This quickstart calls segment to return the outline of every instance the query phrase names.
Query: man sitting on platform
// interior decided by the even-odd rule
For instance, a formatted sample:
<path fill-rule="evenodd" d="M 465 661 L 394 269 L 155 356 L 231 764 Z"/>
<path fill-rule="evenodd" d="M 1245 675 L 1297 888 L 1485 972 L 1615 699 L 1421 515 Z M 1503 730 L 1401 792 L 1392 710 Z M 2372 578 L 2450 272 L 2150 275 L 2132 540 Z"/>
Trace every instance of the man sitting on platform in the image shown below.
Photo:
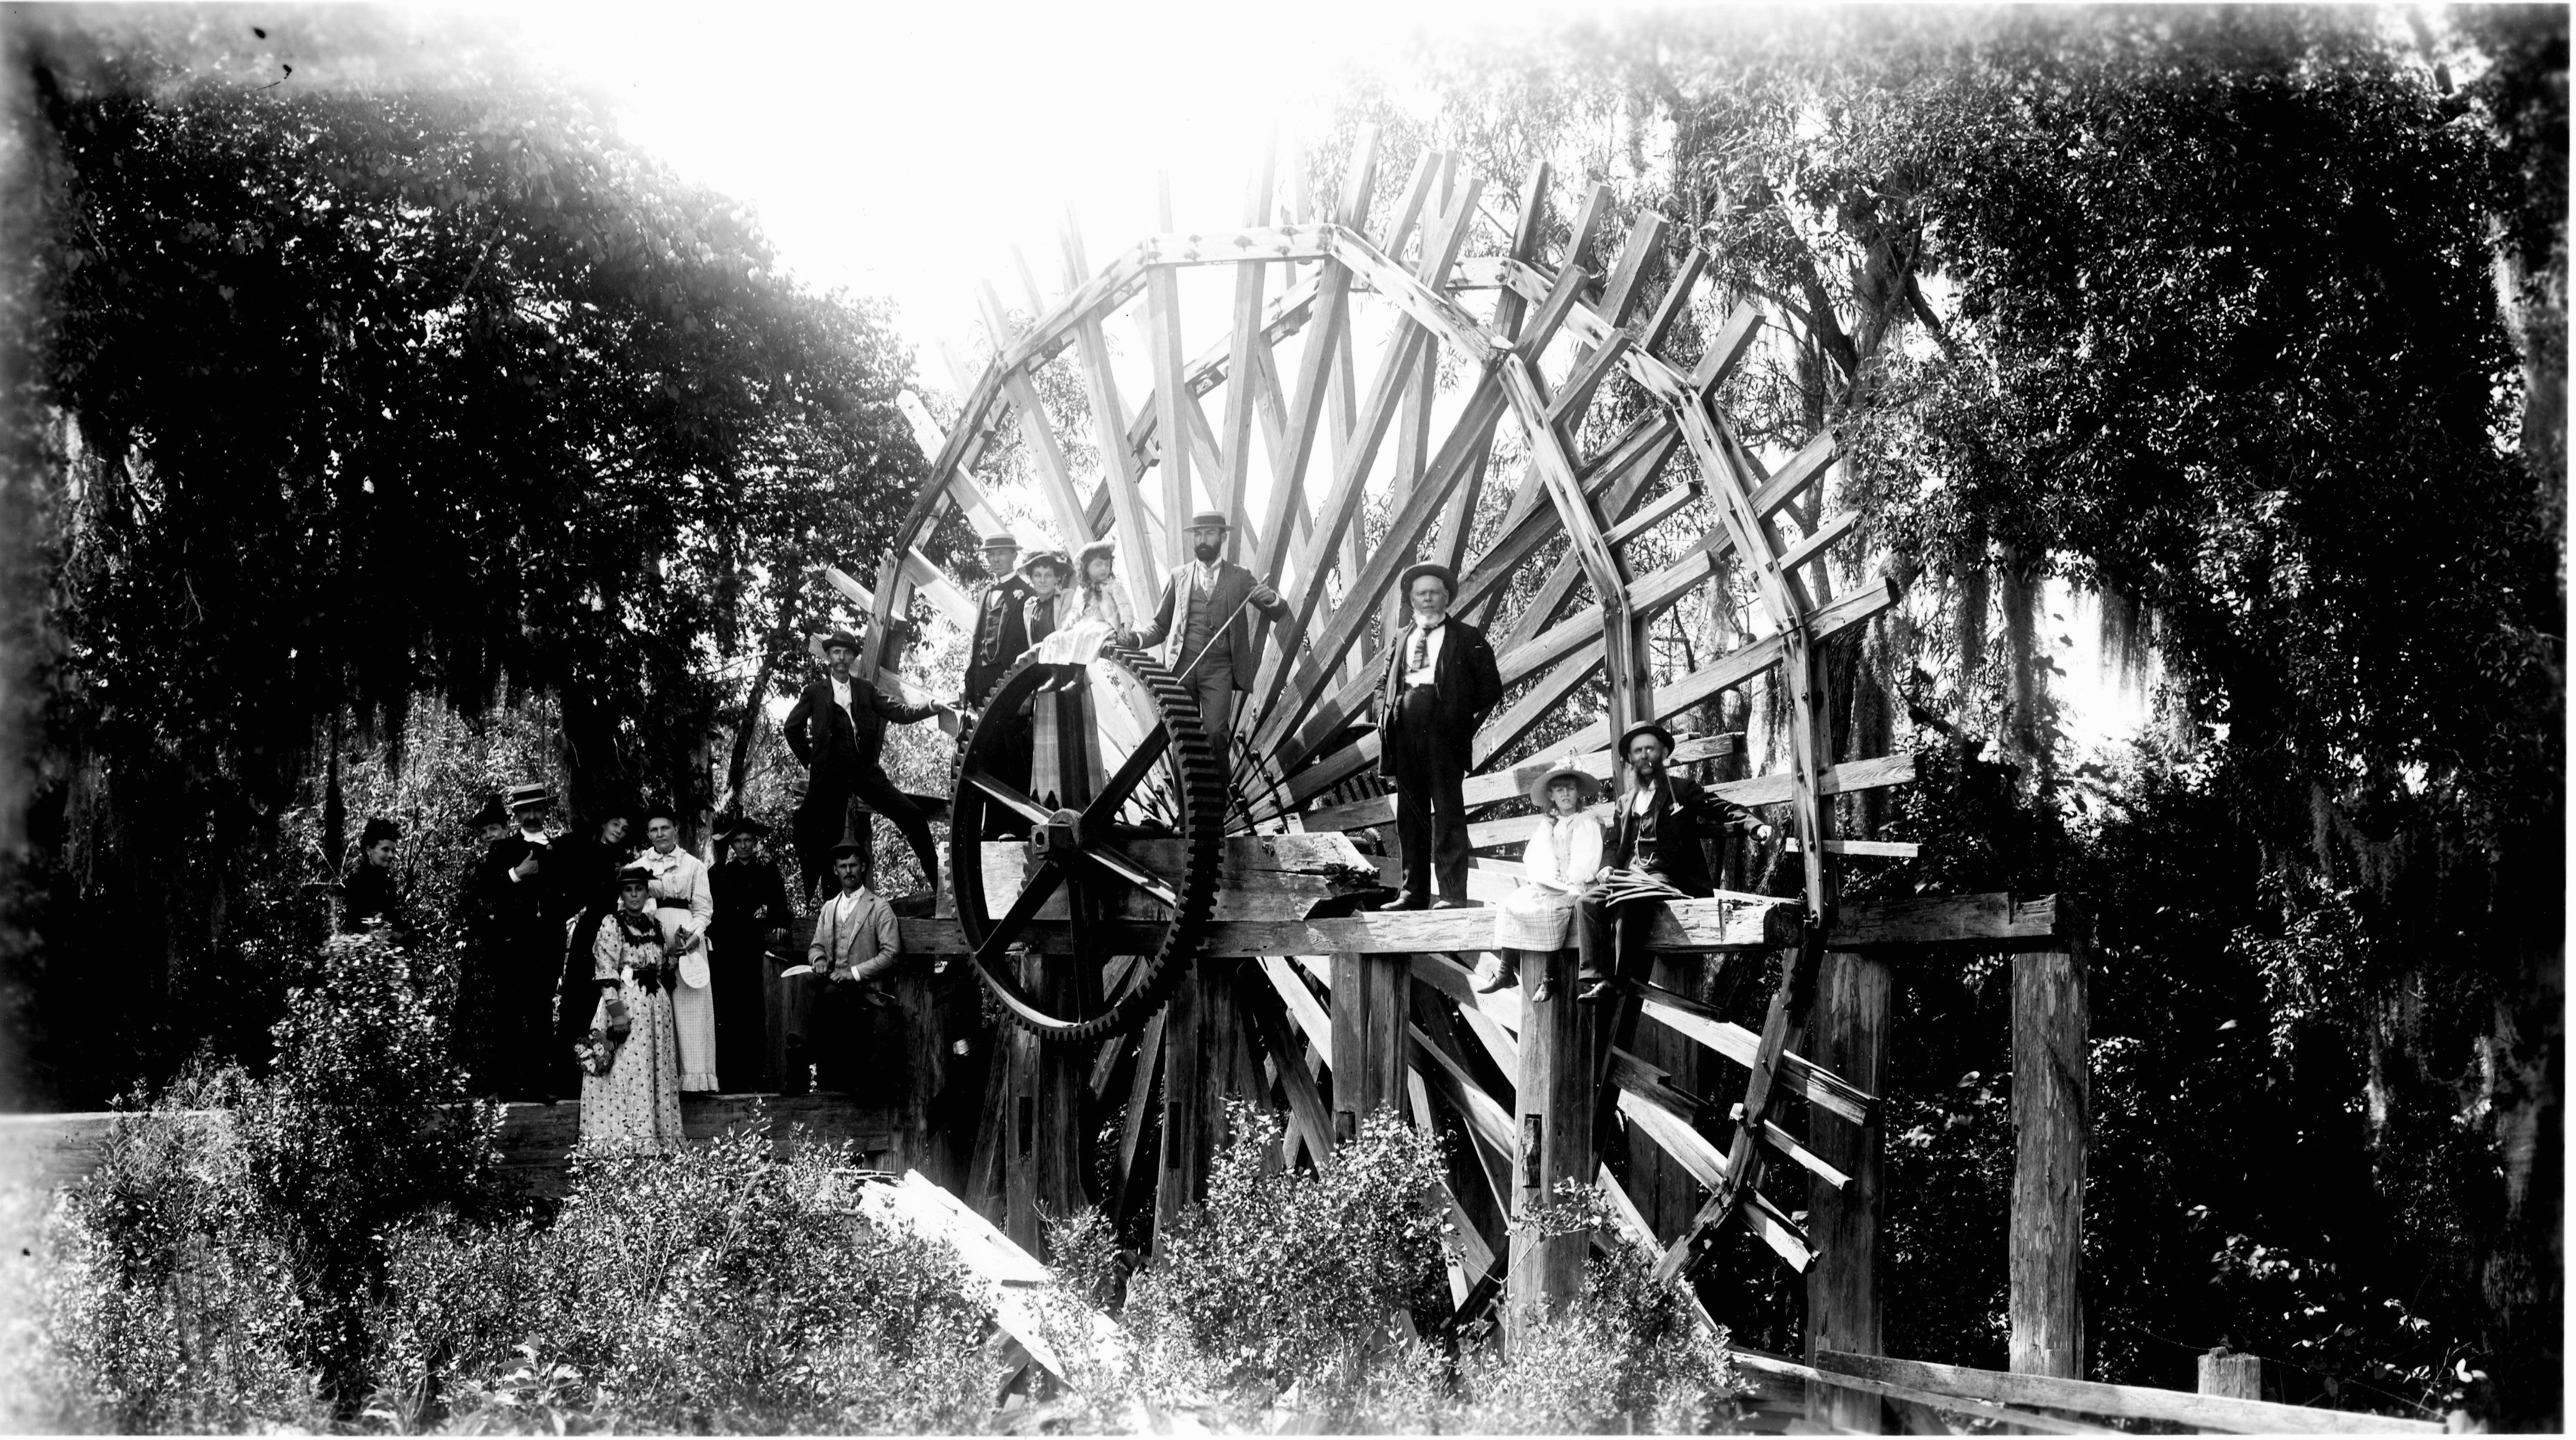
<path fill-rule="evenodd" d="M 1139 649 L 1159 645 L 1177 629 L 1181 640 L 1171 663 L 1196 700 L 1207 735 L 1222 767 L 1228 765 L 1236 692 L 1251 690 L 1258 659 L 1252 648 L 1249 610 L 1257 609 L 1275 621 L 1287 618 L 1291 608 L 1271 587 L 1256 580 L 1247 568 L 1222 559 L 1229 523 L 1221 511 L 1201 511 L 1193 517 L 1188 531 L 1195 561 L 1168 577 L 1154 617 L 1134 640 Z"/>
<path fill-rule="evenodd" d="M 1448 569 L 1436 564 L 1418 564 L 1405 572 L 1401 588 L 1411 607 L 1410 623 L 1389 639 L 1386 677 L 1382 686 L 1381 769 L 1396 784 L 1398 837 L 1404 870 L 1404 889 L 1387 909 L 1428 909 L 1435 869 L 1442 908 L 1466 906 L 1470 850 L 1462 789 L 1473 735 L 1503 690 L 1494 653 L 1481 629 L 1447 616 L 1456 585 Z"/>
<path fill-rule="evenodd" d="M 1744 808 L 1709 794 L 1691 779 L 1669 775 L 1664 767 L 1675 746 L 1672 734 L 1651 720 L 1629 727 L 1619 746 L 1635 785 L 1618 807 L 1602 872 L 1577 900 L 1580 1001 L 1596 1001 L 1608 991 L 1613 976 L 1633 984 L 1646 979 L 1652 959 L 1644 941 L 1656 907 L 1675 894 L 1705 898 L 1715 891 L 1701 843 L 1729 825 L 1767 837 L 1769 829 Z"/>

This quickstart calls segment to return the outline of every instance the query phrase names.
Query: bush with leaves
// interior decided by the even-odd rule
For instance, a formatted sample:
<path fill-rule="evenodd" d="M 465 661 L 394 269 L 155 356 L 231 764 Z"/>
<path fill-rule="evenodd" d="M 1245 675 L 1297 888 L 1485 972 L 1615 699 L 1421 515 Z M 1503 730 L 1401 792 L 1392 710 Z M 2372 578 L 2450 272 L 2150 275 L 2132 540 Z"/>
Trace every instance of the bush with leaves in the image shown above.
<path fill-rule="evenodd" d="M 755 1127 L 670 1156 L 585 1150 L 575 1155 L 571 1194 L 551 1225 L 478 1225 L 444 1216 L 410 1227 L 395 1240 L 386 1298 L 371 1323 L 382 1364 L 374 1418 L 412 1429 L 445 1417 L 475 1429 L 805 1432 L 958 1430 L 984 1419 L 998 1375 L 981 1347 L 991 1313 L 954 1251 L 869 1215 L 846 1147 L 806 1146 L 785 1162 L 770 1159 L 765 1132 Z"/>
<path fill-rule="evenodd" d="M 102 1422 L 127 1430 L 234 1430 L 256 1423 L 307 1424 L 365 1393 L 370 1358 L 364 1313 L 383 1276 L 385 1231 L 433 1207 L 489 1204 L 495 1113 L 470 1101 L 447 1056 L 442 986 L 407 953 L 376 935 L 327 941 L 273 1033 L 279 1050 L 273 1075 L 257 1081 L 237 1068 L 197 1068 L 110 1131 L 98 1169 L 67 1197 L 55 1235 L 63 1280 L 54 1314 L 66 1357 L 86 1378 Z"/>

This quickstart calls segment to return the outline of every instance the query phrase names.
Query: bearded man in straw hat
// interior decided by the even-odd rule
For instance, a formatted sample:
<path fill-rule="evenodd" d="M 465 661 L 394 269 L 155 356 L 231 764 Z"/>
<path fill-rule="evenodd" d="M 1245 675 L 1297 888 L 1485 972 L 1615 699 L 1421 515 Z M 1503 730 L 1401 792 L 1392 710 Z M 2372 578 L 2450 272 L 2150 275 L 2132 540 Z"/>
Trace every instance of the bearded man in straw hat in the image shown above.
<path fill-rule="evenodd" d="M 1251 644 L 1250 612 L 1256 610 L 1275 621 L 1285 620 L 1292 610 L 1274 589 L 1258 581 L 1248 569 L 1223 558 L 1230 524 L 1223 513 L 1211 510 L 1195 514 L 1188 529 L 1194 561 L 1168 576 L 1154 616 L 1134 641 L 1140 649 L 1159 645 L 1176 633 L 1179 637 L 1171 665 L 1194 694 L 1207 734 L 1223 766 L 1229 765 L 1229 745 L 1237 693 L 1251 690 L 1258 659 Z"/>

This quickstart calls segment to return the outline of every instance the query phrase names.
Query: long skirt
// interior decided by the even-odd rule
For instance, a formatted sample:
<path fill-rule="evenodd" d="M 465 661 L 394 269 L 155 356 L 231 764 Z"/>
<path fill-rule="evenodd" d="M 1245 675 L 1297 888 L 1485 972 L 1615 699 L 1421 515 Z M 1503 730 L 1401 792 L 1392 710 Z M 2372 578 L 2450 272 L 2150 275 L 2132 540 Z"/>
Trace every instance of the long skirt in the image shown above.
<path fill-rule="evenodd" d="M 605 1075 L 583 1076 L 579 1126 L 582 1139 L 623 1147 L 670 1151 L 682 1144 L 678 1034 L 669 990 L 648 991 L 630 984 L 623 991 L 633 1029 Z M 603 1026 L 606 1018 L 595 1013 L 594 1026 Z"/>
<path fill-rule="evenodd" d="M 680 1090 L 694 1092 L 714 1092 L 720 1088 L 718 1067 L 714 992 L 710 975 L 710 985 L 693 987 L 681 982 L 671 991 L 677 1038 Z"/>
<path fill-rule="evenodd" d="M 1525 882 L 1496 907 L 1496 948 L 1541 951 L 1551 951 L 1571 945 L 1576 896 Z"/>

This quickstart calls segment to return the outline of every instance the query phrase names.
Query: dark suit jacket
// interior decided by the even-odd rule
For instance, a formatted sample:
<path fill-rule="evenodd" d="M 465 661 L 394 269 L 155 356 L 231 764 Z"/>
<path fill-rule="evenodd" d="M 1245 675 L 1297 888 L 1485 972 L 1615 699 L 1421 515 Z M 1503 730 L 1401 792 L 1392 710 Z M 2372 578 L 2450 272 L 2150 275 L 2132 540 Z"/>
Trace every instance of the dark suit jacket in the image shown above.
<path fill-rule="evenodd" d="M 1717 838 L 1728 828 L 1747 827 L 1757 822 L 1748 810 L 1714 796 L 1689 779 L 1666 774 L 1669 799 L 1658 820 L 1658 871 L 1677 888 L 1695 896 L 1708 896 L 1714 889 L 1702 843 Z M 1604 865 L 1623 868 L 1631 864 L 1640 820 L 1631 790 L 1618 796 L 1616 815 L 1604 854 Z"/>
<path fill-rule="evenodd" d="M 1192 678 L 1194 682 L 1218 665 L 1230 666 L 1234 690 L 1249 691 L 1253 684 L 1256 658 L 1251 649 L 1251 617 L 1255 609 L 1277 621 L 1290 614 L 1290 606 L 1269 587 L 1258 582 L 1247 568 L 1228 562 L 1219 562 L 1211 595 L 1203 603 L 1210 621 L 1234 616 L 1224 635 L 1210 645 L 1215 652 Z M 1160 645 L 1177 629 L 1186 632 L 1185 586 L 1189 585 L 1191 565 L 1184 565 L 1167 578 L 1153 618 L 1136 639 L 1140 649 Z M 1191 653 L 1178 653 L 1172 664 L 1176 672 L 1186 668 L 1199 657 Z"/>
<path fill-rule="evenodd" d="M 757 952 L 764 944 L 767 930 L 791 927 L 793 919 L 783 881 L 776 865 L 762 858 L 746 862 L 729 858 L 708 868 L 714 911 L 709 935 L 719 953 Z"/>
<path fill-rule="evenodd" d="M 1433 666 L 1435 733 L 1451 741 L 1455 757 L 1463 767 L 1467 758 L 1467 743 L 1504 690 L 1491 646 L 1480 628 L 1452 617 L 1446 624 L 1447 632 Z M 1386 648 L 1386 665 L 1378 681 L 1377 691 L 1382 708 L 1404 658 L 1405 640 L 1410 631 L 1410 624 Z M 1397 714 L 1382 714 L 1381 771 L 1391 776 L 1395 773 Z"/>
<path fill-rule="evenodd" d="M 1032 593 L 1030 585 L 1016 576 L 1007 576 L 991 585 L 979 602 L 977 623 L 965 673 L 963 704 L 979 707 L 1001 675 L 1028 647 L 1021 602 Z"/>
<path fill-rule="evenodd" d="M 862 775 L 878 771 L 885 722 L 914 723 L 937 713 L 930 705 L 915 706 L 884 695 L 874 684 L 853 679 L 851 709 L 846 713 L 836 701 L 828 679 L 818 679 L 807 686 L 782 727 L 792 750 L 809 768 L 809 795 L 844 791 Z"/>
<path fill-rule="evenodd" d="M 473 921 L 487 939 L 501 944 L 541 943 L 550 953 L 562 944 L 560 928 L 570 875 L 563 856 L 549 845 L 536 846 L 515 832 L 493 842 L 472 873 L 468 886 Z M 538 872 L 522 881 L 510 875 L 532 849 L 539 855 Z"/>

